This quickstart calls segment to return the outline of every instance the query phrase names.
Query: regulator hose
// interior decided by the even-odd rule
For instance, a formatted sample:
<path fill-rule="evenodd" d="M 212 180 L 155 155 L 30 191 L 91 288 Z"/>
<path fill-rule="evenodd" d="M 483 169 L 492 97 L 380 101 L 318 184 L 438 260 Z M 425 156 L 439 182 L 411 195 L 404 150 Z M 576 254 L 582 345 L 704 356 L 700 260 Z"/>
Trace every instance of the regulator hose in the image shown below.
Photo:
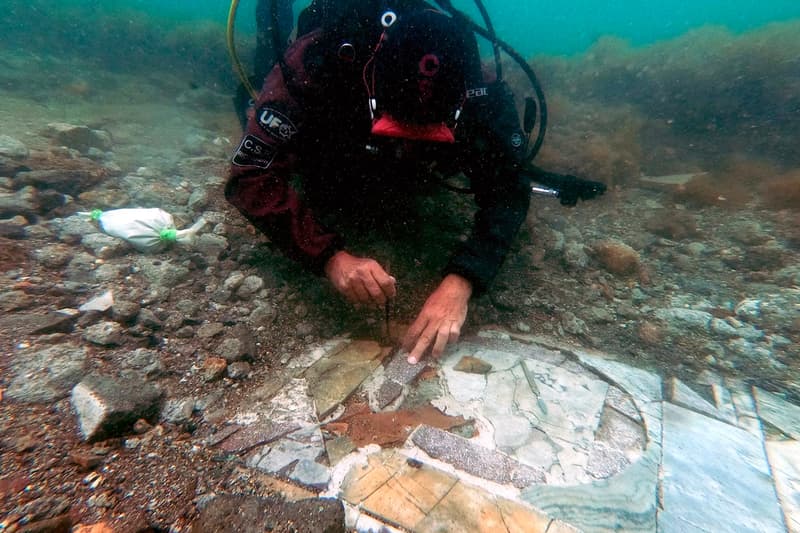
<path fill-rule="evenodd" d="M 227 23 L 226 39 L 229 55 L 234 69 L 242 84 L 255 101 L 258 95 L 256 90 L 252 85 L 239 59 L 235 46 L 235 19 L 239 4 L 239 0 L 232 0 L 230 5 Z"/>

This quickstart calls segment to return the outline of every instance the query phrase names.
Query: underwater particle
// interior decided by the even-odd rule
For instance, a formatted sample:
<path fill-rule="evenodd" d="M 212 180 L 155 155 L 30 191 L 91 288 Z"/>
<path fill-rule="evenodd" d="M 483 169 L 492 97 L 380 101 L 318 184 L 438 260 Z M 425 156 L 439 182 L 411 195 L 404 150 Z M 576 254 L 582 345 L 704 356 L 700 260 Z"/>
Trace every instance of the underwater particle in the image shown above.
<path fill-rule="evenodd" d="M 640 270 L 640 256 L 633 248 L 621 242 L 613 240 L 608 240 L 595 243 L 592 248 L 595 258 L 607 271 L 617 275 L 630 275 L 636 273 Z"/>
<path fill-rule="evenodd" d="M 465 356 L 455 365 L 454 370 L 467 373 L 484 375 L 489 373 L 492 369 L 492 365 L 480 359 L 473 356 Z"/>

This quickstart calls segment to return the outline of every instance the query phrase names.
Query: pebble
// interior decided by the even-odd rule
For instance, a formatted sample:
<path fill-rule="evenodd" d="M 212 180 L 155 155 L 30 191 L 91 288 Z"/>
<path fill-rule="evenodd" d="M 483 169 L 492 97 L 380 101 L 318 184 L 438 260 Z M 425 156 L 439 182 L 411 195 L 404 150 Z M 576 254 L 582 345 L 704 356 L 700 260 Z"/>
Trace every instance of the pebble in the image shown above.
<path fill-rule="evenodd" d="M 90 326 L 84 331 L 83 338 L 87 341 L 100 346 L 113 346 L 122 344 L 124 338 L 123 329 L 118 323 L 109 321 L 104 321 Z"/>

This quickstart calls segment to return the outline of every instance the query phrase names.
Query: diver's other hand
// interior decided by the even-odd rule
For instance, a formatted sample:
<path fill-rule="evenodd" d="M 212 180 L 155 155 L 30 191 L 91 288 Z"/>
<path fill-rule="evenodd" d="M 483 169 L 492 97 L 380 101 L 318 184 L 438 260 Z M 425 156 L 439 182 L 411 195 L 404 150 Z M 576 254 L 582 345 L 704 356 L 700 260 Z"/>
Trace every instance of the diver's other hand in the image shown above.
<path fill-rule="evenodd" d="M 467 279 L 455 274 L 448 274 L 434 292 L 429 296 L 417 318 L 407 331 L 402 344 L 404 350 L 409 352 L 408 359 L 409 364 L 416 364 L 422 357 L 426 350 L 431 349 L 431 354 L 435 359 L 442 355 L 447 344 L 457 342 L 467 315 L 469 301 L 472 291 L 472 285 Z"/>
<path fill-rule="evenodd" d="M 384 305 L 388 299 L 394 298 L 396 294 L 396 279 L 391 276 L 374 260 L 367 258 L 356 257 L 342 250 L 338 252 L 327 261 L 325 268 L 325 274 L 337 290 L 353 303 Z"/>

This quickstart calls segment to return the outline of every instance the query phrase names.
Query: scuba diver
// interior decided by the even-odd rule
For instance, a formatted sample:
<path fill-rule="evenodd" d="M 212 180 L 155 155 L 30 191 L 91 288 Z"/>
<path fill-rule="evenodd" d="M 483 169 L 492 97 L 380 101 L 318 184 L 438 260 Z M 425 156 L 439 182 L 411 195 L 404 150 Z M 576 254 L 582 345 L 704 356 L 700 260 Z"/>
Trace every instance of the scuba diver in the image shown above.
<path fill-rule="evenodd" d="M 231 172 L 225 189 L 226 199 L 286 254 L 315 273 L 325 276 L 337 291 L 354 304 L 382 306 L 397 296 L 397 281 L 379 261 L 352 252 L 332 219 L 365 217 L 379 213 L 397 218 L 397 205 L 418 194 L 439 175 L 462 174 L 468 178 L 477 208 L 469 237 L 456 244 L 439 283 L 426 300 L 401 343 L 411 365 L 427 354 L 439 357 L 447 345 L 457 342 L 467 315 L 470 298 L 486 291 L 495 277 L 529 209 L 532 177 L 546 184 L 568 182 L 561 202 L 571 204 L 603 193 L 604 185 L 546 172 L 528 165 L 529 110 L 521 127 L 512 92 L 501 78 L 483 74 L 475 33 L 462 14 L 447 11 L 422 0 L 367 1 L 351 0 L 315 0 L 300 16 L 296 39 L 271 69 L 249 115 L 244 135 L 232 159 Z M 544 122 L 544 98 L 536 111 Z M 541 144 L 542 123 L 536 149 Z"/>

